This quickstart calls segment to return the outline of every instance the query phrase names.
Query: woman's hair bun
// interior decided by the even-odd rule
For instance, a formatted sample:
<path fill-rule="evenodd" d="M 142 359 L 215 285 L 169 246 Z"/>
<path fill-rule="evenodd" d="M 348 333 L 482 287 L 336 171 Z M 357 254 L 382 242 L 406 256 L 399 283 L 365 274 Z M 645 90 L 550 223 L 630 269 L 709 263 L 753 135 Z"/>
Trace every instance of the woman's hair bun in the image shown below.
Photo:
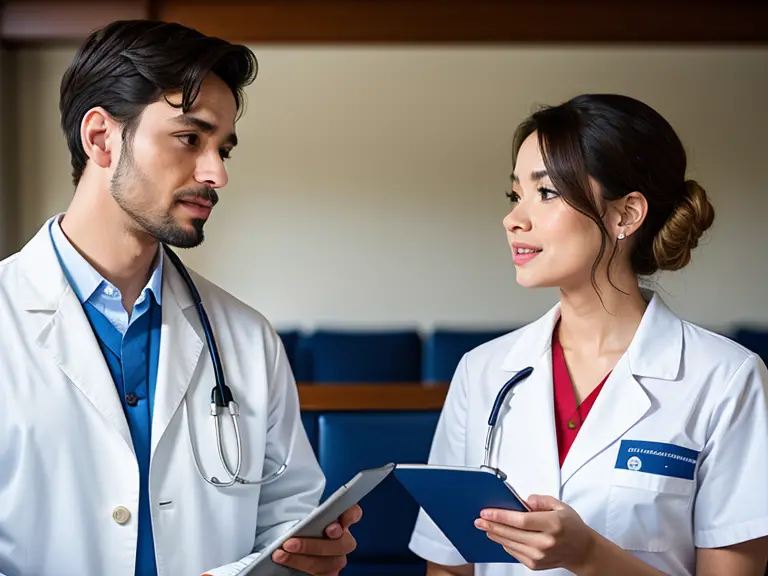
<path fill-rule="evenodd" d="M 698 245 L 698 241 L 706 230 L 711 227 L 715 217 L 714 209 L 708 198 L 705 190 L 694 180 L 685 180 L 685 186 L 686 190 L 676 208 L 656 235 L 653 241 L 653 253 L 658 269 L 671 271 L 681 269 L 689 263 L 691 258 L 691 251 Z"/>

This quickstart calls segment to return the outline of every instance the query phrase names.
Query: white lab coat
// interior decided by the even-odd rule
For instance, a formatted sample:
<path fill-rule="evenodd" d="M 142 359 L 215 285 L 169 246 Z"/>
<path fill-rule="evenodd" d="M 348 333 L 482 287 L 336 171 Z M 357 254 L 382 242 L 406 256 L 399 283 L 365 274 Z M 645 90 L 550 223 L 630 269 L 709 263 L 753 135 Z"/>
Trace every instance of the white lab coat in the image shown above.
<path fill-rule="evenodd" d="M 487 419 L 497 392 L 515 372 L 532 365 L 535 372 L 515 389 L 500 415 L 490 462 L 508 474 L 508 481 L 524 499 L 534 493 L 554 496 L 574 508 L 588 525 L 613 542 L 668 575 L 689 576 L 695 574 L 695 547 L 718 547 L 768 535 L 768 372 L 759 357 L 733 342 L 677 318 L 655 293 L 645 292 L 650 302 L 632 343 L 610 375 L 560 469 L 554 421 L 551 346 L 552 331 L 559 316 L 559 305 L 535 322 L 467 353 L 457 368 L 435 436 L 429 460 L 433 464 L 479 467 L 483 462 Z M 660 442 L 699 451 L 694 480 L 616 467 L 621 439 Z M 422 509 L 411 540 L 411 549 L 425 559 L 448 566 L 466 563 Z M 487 576 L 514 576 L 531 573 L 523 564 L 477 564 L 475 574 Z M 537 573 L 560 576 L 571 573 L 563 568 Z"/>
<path fill-rule="evenodd" d="M 0 551 L 0 574 L 7 576 L 134 576 L 139 496 L 139 473 L 129 430 L 112 377 L 76 295 L 66 281 L 54 251 L 46 224 L 22 251 L 0 263 Z M 300 420 L 297 391 L 280 339 L 260 314 L 209 282 L 191 272 L 206 307 L 217 341 L 228 384 L 240 406 L 240 423 L 244 446 L 242 476 L 256 481 L 283 463 L 293 442 L 291 459 L 286 471 L 274 483 L 216 488 L 203 481 L 193 459 L 193 448 L 206 475 L 225 479 L 217 451 L 210 409 L 210 394 L 216 382 L 198 314 L 180 274 L 170 265 L 164 268 L 161 345 L 152 423 L 151 466 L 149 488 L 158 572 L 159 576 L 192 576 L 238 561 L 267 544 L 316 507 L 325 483 Z M 234 456 L 234 436 L 228 415 L 224 422 L 226 450 Z"/>

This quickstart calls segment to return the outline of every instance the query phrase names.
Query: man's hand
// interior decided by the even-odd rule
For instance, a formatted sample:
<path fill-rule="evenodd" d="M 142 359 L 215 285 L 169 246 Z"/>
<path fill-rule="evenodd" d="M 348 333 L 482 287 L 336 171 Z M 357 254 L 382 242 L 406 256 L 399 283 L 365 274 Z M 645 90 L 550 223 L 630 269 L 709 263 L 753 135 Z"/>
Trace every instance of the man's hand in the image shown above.
<path fill-rule="evenodd" d="M 346 556 L 356 548 L 356 542 L 349 530 L 349 526 L 358 522 L 362 516 L 362 509 L 356 505 L 342 514 L 338 521 L 328 526 L 325 531 L 327 538 L 292 538 L 286 541 L 281 549 L 274 552 L 272 559 L 277 563 L 303 572 L 315 576 L 337 576 L 346 565 L 347 561 Z"/>

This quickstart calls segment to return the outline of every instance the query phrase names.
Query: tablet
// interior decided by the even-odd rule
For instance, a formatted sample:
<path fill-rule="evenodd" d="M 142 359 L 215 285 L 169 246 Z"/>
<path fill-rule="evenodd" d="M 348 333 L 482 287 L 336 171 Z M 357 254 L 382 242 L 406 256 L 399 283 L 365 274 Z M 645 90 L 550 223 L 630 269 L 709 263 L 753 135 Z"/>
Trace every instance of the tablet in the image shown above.
<path fill-rule="evenodd" d="M 392 471 L 395 466 L 393 462 L 379 468 L 364 470 L 355 475 L 351 480 L 339 488 L 311 513 L 292 528 L 285 534 L 265 548 L 255 562 L 251 563 L 239 576 L 284 576 L 302 573 L 272 562 L 272 554 L 284 544 L 288 539 L 296 537 L 315 538 L 325 537 L 325 528 L 336 520 L 347 510 L 357 503 L 383 481 Z"/>

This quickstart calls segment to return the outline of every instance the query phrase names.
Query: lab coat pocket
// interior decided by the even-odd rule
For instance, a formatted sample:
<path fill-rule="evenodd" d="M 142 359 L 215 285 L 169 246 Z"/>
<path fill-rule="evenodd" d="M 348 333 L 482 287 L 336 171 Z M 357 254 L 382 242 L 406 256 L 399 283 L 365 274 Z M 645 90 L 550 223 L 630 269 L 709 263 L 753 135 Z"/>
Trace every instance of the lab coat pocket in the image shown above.
<path fill-rule="evenodd" d="M 681 544 L 690 533 L 692 518 L 691 506 L 696 480 L 623 469 L 614 469 L 608 496 L 606 528 L 608 538 L 623 549 L 633 551 L 662 552 Z"/>

